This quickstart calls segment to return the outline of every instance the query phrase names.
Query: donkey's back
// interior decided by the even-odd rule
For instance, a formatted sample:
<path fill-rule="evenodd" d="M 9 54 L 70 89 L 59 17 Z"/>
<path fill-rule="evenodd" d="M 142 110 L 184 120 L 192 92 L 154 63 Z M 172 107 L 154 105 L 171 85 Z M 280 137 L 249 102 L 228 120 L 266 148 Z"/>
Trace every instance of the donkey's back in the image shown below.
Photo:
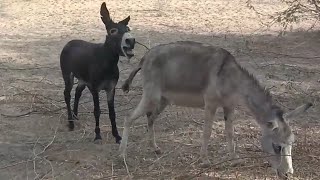
<path fill-rule="evenodd" d="M 143 57 L 144 61 L 142 67 L 144 90 L 158 93 L 153 93 L 153 96 L 158 96 L 154 98 L 162 97 L 168 100 L 173 104 L 192 107 L 203 107 L 204 103 L 204 95 L 209 94 L 212 96 L 218 96 L 218 90 L 216 86 L 217 80 L 217 76 L 227 61 L 235 62 L 233 56 L 227 51 L 221 48 L 210 46 L 196 42 L 184 41 L 179 41 L 181 42 L 167 44 L 158 46 L 152 49 Z"/>
<path fill-rule="evenodd" d="M 60 55 L 60 64 L 63 72 L 64 71 L 73 71 L 78 72 L 76 71 L 86 72 L 82 70 L 73 69 L 75 68 L 79 68 L 81 67 L 86 68 L 90 65 L 96 60 L 94 59 L 98 59 L 97 56 L 96 52 L 99 51 L 100 47 L 103 47 L 103 44 L 97 44 L 81 40 L 70 40 L 64 47 Z"/>

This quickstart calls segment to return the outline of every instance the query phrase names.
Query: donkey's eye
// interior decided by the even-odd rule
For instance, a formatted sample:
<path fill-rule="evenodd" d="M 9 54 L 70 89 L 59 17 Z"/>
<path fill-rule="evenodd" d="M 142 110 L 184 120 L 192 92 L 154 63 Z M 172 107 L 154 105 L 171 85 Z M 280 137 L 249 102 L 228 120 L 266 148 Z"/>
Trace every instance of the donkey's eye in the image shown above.
<path fill-rule="evenodd" d="M 283 148 L 279 145 L 275 145 L 277 144 L 272 143 L 273 148 L 276 154 L 280 154 L 282 149 Z"/>
<path fill-rule="evenodd" d="M 114 28 L 113 27 L 110 31 L 110 34 L 113 35 L 114 35 L 118 33 L 118 29 Z"/>

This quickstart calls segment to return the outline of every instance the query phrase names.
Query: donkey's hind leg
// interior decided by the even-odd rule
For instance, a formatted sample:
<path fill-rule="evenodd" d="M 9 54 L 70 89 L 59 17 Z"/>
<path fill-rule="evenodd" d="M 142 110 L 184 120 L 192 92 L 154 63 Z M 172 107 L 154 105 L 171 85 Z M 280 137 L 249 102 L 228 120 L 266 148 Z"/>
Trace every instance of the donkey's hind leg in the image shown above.
<path fill-rule="evenodd" d="M 146 114 L 148 113 L 146 112 L 151 112 L 159 105 L 160 101 L 160 97 L 158 98 L 153 98 L 152 96 L 152 92 L 151 94 L 144 92 L 143 96 L 138 105 L 131 115 L 130 114 L 129 118 L 125 118 L 124 126 L 121 143 L 119 148 L 120 154 L 123 158 L 124 157 L 126 156 L 126 152 L 127 144 L 129 133 L 129 129 L 133 123 L 133 121 Z"/>
<path fill-rule="evenodd" d="M 155 120 L 162 111 L 164 110 L 168 103 L 166 99 L 162 98 L 158 107 L 153 111 L 151 113 L 147 113 L 148 125 L 148 135 L 150 146 L 154 148 L 156 154 L 161 154 L 161 150 L 156 143 L 155 137 L 154 126 L 154 122 Z"/>
<path fill-rule="evenodd" d="M 74 107 L 73 110 L 75 119 L 78 119 L 78 109 L 79 101 L 83 91 L 85 88 L 85 84 L 82 84 L 80 82 L 76 88 L 75 93 Z"/>
<path fill-rule="evenodd" d="M 74 128 L 74 121 L 73 114 L 71 108 L 70 102 L 71 100 L 71 96 L 70 94 L 73 86 L 74 80 L 74 78 L 72 74 L 70 73 L 63 73 L 63 78 L 65 83 L 64 96 L 65 102 L 67 107 L 67 111 L 69 124 L 69 130 L 73 130 Z"/>

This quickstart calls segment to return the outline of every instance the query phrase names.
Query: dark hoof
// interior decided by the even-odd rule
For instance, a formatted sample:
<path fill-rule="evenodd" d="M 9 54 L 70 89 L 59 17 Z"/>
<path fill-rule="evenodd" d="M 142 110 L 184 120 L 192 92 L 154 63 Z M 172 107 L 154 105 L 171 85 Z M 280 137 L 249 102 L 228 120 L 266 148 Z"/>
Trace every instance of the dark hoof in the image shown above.
<path fill-rule="evenodd" d="M 116 138 L 116 142 L 117 144 L 121 144 L 121 142 L 122 138 L 119 136 L 117 137 Z"/>
<path fill-rule="evenodd" d="M 94 141 L 94 145 L 95 144 L 101 145 L 102 143 L 102 139 L 95 139 Z"/>
<path fill-rule="evenodd" d="M 100 134 L 97 134 L 94 140 L 94 141 L 99 140 L 101 140 L 102 139 Z"/>
<path fill-rule="evenodd" d="M 69 131 L 73 131 L 74 129 L 74 124 L 72 123 L 73 124 L 69 123 L 68 125 Z"/>
<path fill-rule="evenodd" d="M 94 143 L 97 144 L 102 144 L 102 139 L 100 135 L 101 134 L 97 134 L 94 140 Z"/>

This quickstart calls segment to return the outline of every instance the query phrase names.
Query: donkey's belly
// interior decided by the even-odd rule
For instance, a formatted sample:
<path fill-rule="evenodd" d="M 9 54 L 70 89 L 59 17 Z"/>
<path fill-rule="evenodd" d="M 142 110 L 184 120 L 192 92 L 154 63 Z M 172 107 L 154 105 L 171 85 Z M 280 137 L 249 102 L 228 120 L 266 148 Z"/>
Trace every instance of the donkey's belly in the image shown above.
<path fill-rule="evenodd" d="M 105 81 L 101 81 L 96 88 L 97 88 L 98 91 L 105 90 L 109 91 L 110 89 L 111 91 L 112 85 L 110 80 L 103 80 Z M 92 88 L 92 84 L 90 84 L 90 83 L 79 78 L 78 80 L 78 84 L 81 84 L 86 86 L 90 88 Z"/>
<path fill-rule="evenodd" d="M 204 106 L 203 94 L 189 93 L 178 93 L 168 92 L 164 92 L 162 96 L 168 100 L 170 104 L 173 104 L 179 106 L 192 107 L 196 107 L 200 108 Z"/>

